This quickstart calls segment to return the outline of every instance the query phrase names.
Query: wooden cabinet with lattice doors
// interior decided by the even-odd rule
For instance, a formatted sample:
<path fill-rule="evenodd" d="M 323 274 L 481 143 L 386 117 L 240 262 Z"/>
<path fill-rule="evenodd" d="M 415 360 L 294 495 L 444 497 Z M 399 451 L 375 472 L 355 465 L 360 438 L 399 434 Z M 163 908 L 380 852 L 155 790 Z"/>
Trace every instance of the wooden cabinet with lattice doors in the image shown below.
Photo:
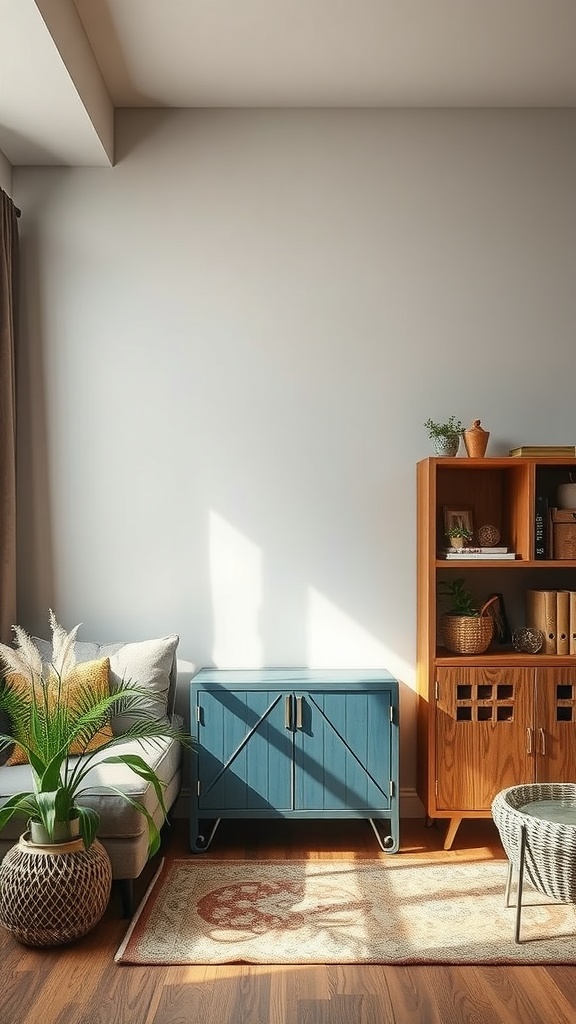
<path fill-rule="evenodd" d="M 576 780 L 576 669 L 561 666 L 557 668 L 544 668 L 537 670 L 535 681 L 535 705 L 530 742 L 534 764 L 534 782 L 562 782 Z"/>
<path fill-rule="evenodd" d="M 489 812 L 495 795 L 502 789 L 519 783 L 544 782 L 559 782 L 576 777 L 576 668 L 544 668 L 539 670 L 509 667 L 489 668 L 464 666 L 456 668 L 438 668 L 436 691 L 436 755 L 435 812 L 440 815 L 451 812 L 445 846 L 450 847 L 462 819 L 472 812 Z"/>
<path fill-rule="evenodd" d="M 532 722 L 533 702 L 533 671 L 515 668 L 462 667 L 438 668 L 436 688 L 436 743 L 435 814 L 450 815 L 450 821 L 446 841 L 449 848 L 465 812 L 489 811 L 493 798 L 499 790 L 526 778 L 531 771 L 528 758 L 526 737 Z"/>

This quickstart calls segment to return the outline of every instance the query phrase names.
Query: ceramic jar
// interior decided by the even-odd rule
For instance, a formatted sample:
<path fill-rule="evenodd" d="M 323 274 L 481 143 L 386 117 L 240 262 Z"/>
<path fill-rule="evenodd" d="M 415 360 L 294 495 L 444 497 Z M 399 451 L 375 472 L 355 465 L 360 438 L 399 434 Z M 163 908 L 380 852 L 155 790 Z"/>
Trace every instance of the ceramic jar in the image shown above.
<path fill-rule="evenodd" d="M 487 446 L 490 432 L 483 429 L 481 425 L 481 421 L 478 419 L 473 421 L 472 426 L 463 432 L 464 442 L 468 456 L 472 458 L 480 458 L 484 456 Z"/>
<path fill-rule="evenodd" d="M 443 435 L 434 438 L 434 446 L 436 455 L 442 457 L 453 457 L 457 455 L 460 441 L 460 437 L 457 433 L 452 435 Z"/>
<path fill-rule="evenodd" d="M 576 509 L 576 483 L 568 482 L 568 483 L 559 484 L 557 498 L 558 508 L 563 509 Z"/>

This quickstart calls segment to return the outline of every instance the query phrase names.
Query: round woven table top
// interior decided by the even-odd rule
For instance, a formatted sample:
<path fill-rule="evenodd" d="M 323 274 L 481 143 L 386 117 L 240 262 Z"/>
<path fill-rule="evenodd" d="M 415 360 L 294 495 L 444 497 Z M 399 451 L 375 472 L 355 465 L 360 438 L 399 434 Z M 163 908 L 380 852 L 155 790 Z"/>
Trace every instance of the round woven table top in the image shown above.
<path fill-rule="evenodd" d="M 576 804 L 565 802 L 559 799 L 545 799 L 543 800 L 537 800 L 526 803 L 517 808 L 518 811 L 536 818 L 551 822 L 567 825 L 572 825 L 576 826 Z"/>

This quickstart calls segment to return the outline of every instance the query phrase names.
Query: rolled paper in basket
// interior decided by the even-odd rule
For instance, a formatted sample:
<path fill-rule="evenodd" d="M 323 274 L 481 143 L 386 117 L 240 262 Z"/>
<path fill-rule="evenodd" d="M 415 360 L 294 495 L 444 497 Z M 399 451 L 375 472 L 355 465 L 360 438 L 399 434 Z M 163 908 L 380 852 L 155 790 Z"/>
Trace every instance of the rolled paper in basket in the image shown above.
<path fill-rule="evenodd" d="M 492 604 L 498 600 L 498 594 L 494 595 L 483 604 L 479 612 L 479 616 L 481 617 L 487 614 L 487 610 Z"/>

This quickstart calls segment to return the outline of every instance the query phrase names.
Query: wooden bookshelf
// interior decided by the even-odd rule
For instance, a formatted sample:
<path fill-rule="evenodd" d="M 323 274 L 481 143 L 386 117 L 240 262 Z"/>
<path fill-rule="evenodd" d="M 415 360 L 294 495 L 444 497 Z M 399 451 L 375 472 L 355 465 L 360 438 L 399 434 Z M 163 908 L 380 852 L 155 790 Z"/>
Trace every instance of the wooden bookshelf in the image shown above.
<path fill-rule="evenodd" d="M 509 622 L 512 630 L 526 625 L 521 597 L 526 589 L 576 589 L 576 561 L 535 557 L 535 522 L 536 494 L 544 495 L 550 507 L 555 505 L 558 485 L 576 473 L 576 458 L 425 458 L 417 466 L 417 587 L 418 791 L 429 819 L 449 819 L 445 848 L 450 847 L 462 818 L 490 817 L 492 798 L 506 786 L 535 781 L 572 781 L 576 775 L 576 656 L 523 653 L 494 642 L 482 655 L 459 655 L 446 650 L 438 640 L 439 617 L 446 608 L 438 600 L 438 581 L 463 577 L 468 589 L 503 593 L 508 610 L 507 592 L 515 594 L 517 607 Z M 438 554 L 445 546 L 444 507 L 472 510 L 474 529 L 489 523 L 500 531 L 500 544 L 517 553 L 516 559 L 441 559 Z"/>

